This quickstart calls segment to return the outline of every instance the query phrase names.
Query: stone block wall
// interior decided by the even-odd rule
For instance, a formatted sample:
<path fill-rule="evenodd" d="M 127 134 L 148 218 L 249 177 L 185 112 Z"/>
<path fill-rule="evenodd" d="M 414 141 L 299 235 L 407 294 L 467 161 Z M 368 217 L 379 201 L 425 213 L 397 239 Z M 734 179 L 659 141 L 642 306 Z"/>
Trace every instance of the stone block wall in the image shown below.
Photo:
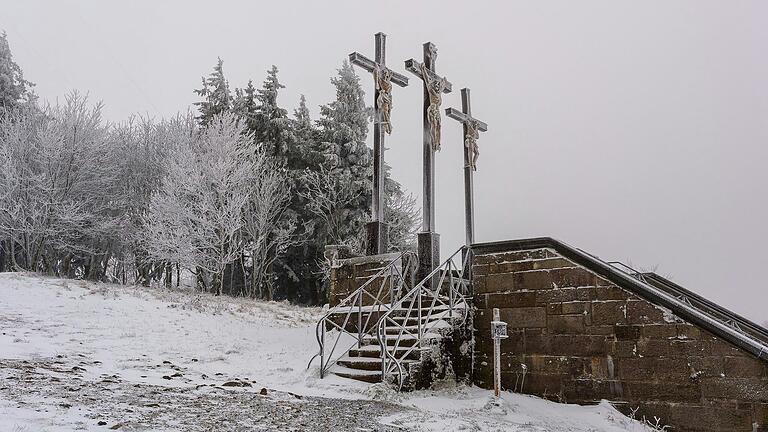
<path fill-rule="evenodd" d="M 658 418 L 675 431 L 768 431 L 768 363 L 701 328 L 684 321 L 668 310 L 657 306 L 566 258 L 552 248 L 500 252 L 498 247 L 487 253 L 476 247 L 473 263 L 474 306 L 474 360 L 473 379 L 477 384 L 488 388 L 492 387 L 492 341 L 490 337 L 490 324 L 493 308 L 499 308 L 502 320 L 507 322 L 509 338 L 502 341 L 502 384 L 504 388 L 568 403 L 595 403 L 602 399 L 610 400 L 625 413 L 636 410 L 636 417 Z"/>
<path fill-rule="evenodd" d="M 329 303 L 330 307 L 334 307 L 364 284 L 384 267 L 388 265 L 391 261 L 399 256 L 399 254 L 385 254 L 372 256 L 356 257 L 337 260 L 331 269 L 329 288 Z M 379 296 L 379 289 L 382 281 L 374 281 L 369 286 L 372 295 L 385 302 L 389 301 L 390 297 L 388 290 L 383 289 Z M 363 296 L 363 305 L 366 306 L 373 303 L 373 298 L 368 296 Z"/>

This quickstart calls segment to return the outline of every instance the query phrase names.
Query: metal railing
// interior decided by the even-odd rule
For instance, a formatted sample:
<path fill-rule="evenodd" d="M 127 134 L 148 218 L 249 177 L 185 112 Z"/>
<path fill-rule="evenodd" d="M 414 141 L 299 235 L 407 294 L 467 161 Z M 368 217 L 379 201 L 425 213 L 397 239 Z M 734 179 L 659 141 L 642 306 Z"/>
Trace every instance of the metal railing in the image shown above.
<path fill-rule="evenodd" d="M 405 377 L 403 365 L 414 352 L 420 356 L 425 341 L 432 336 L 429 332 L 442 322 L 448 322 L 454 326 L 454 318 L 461 318 L 462 322 L 466 320 L 468 313 L 467 297 L 471 294 L 470 272 L 471 268 L 471 249 L 462 247 L 436 268 L 382 315 L 377 324 L 382 366 L 382 381 L 386 381 L 388 377 L 396 372 L 396 381 L 398 389 L 402 389 Z M 461 263 L 458 267 L 453 260 L 459 256 Z M 388 334 L 388 330 L 394 330 L 393 334 Z M 394 342 L 388 347 L 389 340 Z M 408 345 L 403 344 L 407 339 Z"/>
<path fill-rule="evenodd" d="M 673 296 L 678 300 L 687 305 L 705 313 L 715 319 L 747 337 L 756 338 L 764 343 L 768 342 L 768 330 L 731 311 L 688 290 L 653 272 L 647 272 L 639 271 L 619 261 L 612 261 L 608 264 L 633 277 L 649 285 L 660 289 Z"/>
<path fill-rule="evenodd" d="M 307 370 L 316 358 L 320 357 L 320 377 L 323 378 L 330 368 L 345 354 L 356 345 L 360 347 L 365 336 L 375 336 L 376 326 L 380 316 L 390 310 L 400 297 L 402 292 L 414 284 L 413 276 L 418 266 L 418 258 L 414 252 L 403 252 L 372 276 L 362 285 L 332 308 L 316 324 L 316 336 L 320 351 L 309 360 Z M 352 345 L 343 350 L 336 350 L 344 335 L 348 335 L 356 340 Z M 336 330 L 336 334 L 327 341 L 329 333 Z M 335 359 L 333 353 L 340 353 Z"/>

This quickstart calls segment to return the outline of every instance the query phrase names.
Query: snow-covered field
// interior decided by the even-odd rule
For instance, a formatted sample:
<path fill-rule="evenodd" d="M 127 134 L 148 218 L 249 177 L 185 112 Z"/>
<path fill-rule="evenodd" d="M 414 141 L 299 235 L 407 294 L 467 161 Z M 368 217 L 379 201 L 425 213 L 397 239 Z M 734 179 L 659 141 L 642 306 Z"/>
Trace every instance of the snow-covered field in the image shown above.
<path fill-rule="evenodd" d="M 557 404 L 526 396 L 507 393 L 496 403 L 485 390 L 441 383 L 440 389 L 401 394 L 334 376 L 319 380 L 316 365 L 306 371 L 306 363 L 317 350 L 313 329 L 322 309 L 199 294 L 194 292 L 125 287 L 0 272 L 0 432 L 91 430 L 346 430 L 489 431 L 647 431 L 645 427 L 622 416 L 606 403 L 590 407 Z"/>

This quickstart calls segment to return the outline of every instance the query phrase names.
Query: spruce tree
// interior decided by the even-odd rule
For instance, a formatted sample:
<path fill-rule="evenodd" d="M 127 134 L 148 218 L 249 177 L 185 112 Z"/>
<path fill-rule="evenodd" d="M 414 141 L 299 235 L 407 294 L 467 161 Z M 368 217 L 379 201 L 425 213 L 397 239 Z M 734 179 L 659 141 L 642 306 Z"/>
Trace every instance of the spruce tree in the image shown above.
<path fill-rule="evenodd" d="M 223 72 L 223 62 L 220 57 L 213 71 L 207 79 L 202 77 L 202 88 L 193 91 L 204 99 L 193 104 L 198 107 L 200 114 L 196 118 L 203 127 L 207 126 L 215 116 L 230 111 L 232 107 L 232 97 L 230 92 L 228 83 Z"/>
<path fill-rule="evenodd" d="M 279 90 L 286 87 L 280 83 L 277 76 L 278 72 L 277 67 L 273 65 L 269 71 L 261 89 L 256 90 L 256 99 L 259 103 L 255 113 L 253 129 L 257 142 L 263 144 L 268 153 L 274 156 L 284 158 L 287 151 L 288 143 L 287 131 L 289 126 L 287 110 L 278 106 L 277 101 Z"/>
<path fill-rule="evenodd" d="M 233 110 L 239 121 L 244 121 L 248 130 L 251 131 L 255 130 L 257 107 L 258 107 L 256 99 L 256 90 L 251 79 L 249 80 L 247 85 L 244 89 L 236 88 L 233 103 Z"/>
<path fill-rule="evenodd" d="M 322 281 L 318 278 L 319 270 L 317 262 L 325 246 L 321 239 L 315 217 L 308 209 L 307 199 L 299 193 L 294 192 L 288 211 L 289 217 L 293 218 L 302 229 L 302 241 L 288 249 L 276 270 L 278 275 L 278 285 L 282 287 L 284 295 L 304 303 L 317 304 L 321 301 Z M 298 107 L 294 110 L 293 117 L 290 121 L 290 135 L 286 157 L 286 163 L 293 187 L 293 191 L 303 191 L 307 189 L 305 173 L 309 171 L 317 171 L 324 159 L 319 142 L 319 132 L 312 119 L 303 94 Z"/>
<path fill-rule="evenodd" d="M 5 112 L 11 112 L 16 110 L 25 105 L 31 105 L 37 99 L 31 89 L 35 85 L 24 79 L 22 70 L 19 65 L 14 62 L 12 56 L 6 33 L 4 31 L 0 36 L 0 116 Z"/>
<path fill-rule="evenodd" d="M 368 130 L 368 122 L 372 115 L 372 109 L 365 104 L 365 94 L 360 84 L 360 80 L 349 63 L 345 60 L 337 76 L 330 80 L 336 88 L 336 100 L 321 107 L 321 118 L 318 123 L 321 129 L 322 148 L 329 171 L 329 175 L 336 177 L 339 184 L 345 185 L 353 190 L 358 197 L 346 206 L 343 217 L 345 230 L 343 234 L 345 242 L 360 249 L 364 223 L 370 219 L 372 172 L 372 151 L 365 143 Z"/>

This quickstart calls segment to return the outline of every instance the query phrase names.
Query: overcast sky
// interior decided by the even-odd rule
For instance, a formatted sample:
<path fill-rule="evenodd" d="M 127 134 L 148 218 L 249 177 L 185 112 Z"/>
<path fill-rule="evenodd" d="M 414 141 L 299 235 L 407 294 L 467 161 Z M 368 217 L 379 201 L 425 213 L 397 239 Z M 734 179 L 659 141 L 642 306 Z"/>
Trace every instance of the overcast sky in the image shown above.
<path fill-rule="evenodd" d="M 438 46 L 437 70 L 454 84 L 454 93 L 444 96 L 444 107 L 460 107 L 459 87 L 471 87 L 475 116 L 489 123 L 489 131 L 481 136 L 475 194 L 478 242 L 550 235 L 606 259 L 618 259 L 656 271 L 701 294 L 760 322 L 768 320 L 766 285 L 768 265 L 768 169 L 768 1 L 616 1 L 487 2 L 235 1 L 0 1 L 0 28 L 7 31 L 13 54 L 42 98 L 53 101 L 73 89 L 89 92 L 92 99 L 105 101 L 107 119 L 120 122 L 135 112 L 162 118 L 187 109 L 196 98 L 192 92 L 221 56 L 231 88 L 244 86 L 250 77 L 259 86 L 272 63 L 280 68 L 280 79 L 286 86 L 278 101 L 291 111 L 303 92 L 314 112 L 335 95 L 329 79 L 351 50 L 373 57 L 374 32 L 388 33 L 388 65 L 404 73 L 402 60 L 421 57 L 421 44 L 430 40 Z M 393 130 L 385 157 L 395 178 L 416 194 L 421 192 L 421 83 L 413 78 L 408 88 L 394 88 Z M 443 254 L 452 252 L 464 241 L 460 126 L 451 119 L 443 120 L 443 151 L 437 155 L 437 228 L 442 237 Z M 366 91 L 373 86 L 370 74 L 359 69 Z"/>

